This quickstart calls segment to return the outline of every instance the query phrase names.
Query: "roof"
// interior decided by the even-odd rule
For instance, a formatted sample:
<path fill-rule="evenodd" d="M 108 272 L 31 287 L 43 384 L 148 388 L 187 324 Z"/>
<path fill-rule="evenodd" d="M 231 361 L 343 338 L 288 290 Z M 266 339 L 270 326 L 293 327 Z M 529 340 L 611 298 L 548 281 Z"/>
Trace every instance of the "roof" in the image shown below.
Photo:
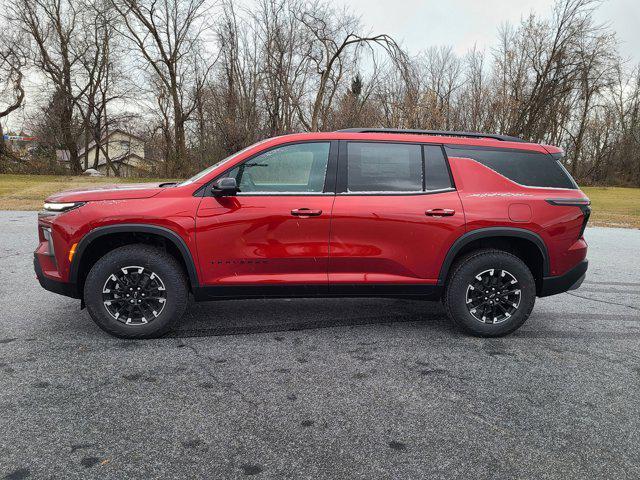
<path fill-rule="evenodd" d="M 453 146 L 476 146 L 498 148 L 504 148 L 533 151 L 543 153 L 550 153 L 550 149 L 559 150 L 555 147 L 546 146 L 536 143 L 530 143 L 516 137 L 501 136 L 501 139 L 485 136 L 491 134 L 473 134 L 473 137 L 461 134 L 465 132 L 415 133 L 409 130 L 387 130 L 380 132 L 375 129 L 349 129 L 330 132 L 294 133 L 268 139 L 259 144 L 272 146 L 299 141 L 317 140 L 321 141 L 340 140 L 375 141 L 387 141 L 413 143 L 429 143 Z"/>
<path fill-rule="evenodd" d="M 486 138 L 504 141 L 519 142 L 524 142 L 523 138 L 512 136 L 495 134 L 491 133 L 456 131 L 425 130 L 417 129 L 402 129 L 380 128 L 349 128 L 347 129 L 338 130 L 338 132 L 367 133 L 379 133 L 412 134 L 418 135 L 441 136 L 459 137 L 468 138 Z"/>

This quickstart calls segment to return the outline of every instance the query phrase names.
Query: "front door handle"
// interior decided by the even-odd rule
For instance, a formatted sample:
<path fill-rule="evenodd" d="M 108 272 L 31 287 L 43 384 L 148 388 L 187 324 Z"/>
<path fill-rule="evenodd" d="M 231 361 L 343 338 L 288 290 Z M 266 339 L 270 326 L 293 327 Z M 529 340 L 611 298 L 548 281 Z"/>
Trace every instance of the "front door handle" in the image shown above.
<path fill-rule="evenodd" d="M 319 216 L 322 214 L 322 210 L 317 209 L 301 208 L 299 209 L 295 209 L 291 210 L 291 215 L 303 218 L 306 218 L 314 216 Z"/>
<path fill-rule="evenodd" d="M 440 217 L 443 216 L 452 216 L 455 214 L 455 210 L 451 209 L 448 209 L 437 208 L 433 209 L 429 209 L 424 213 L 428 216 Z"/>

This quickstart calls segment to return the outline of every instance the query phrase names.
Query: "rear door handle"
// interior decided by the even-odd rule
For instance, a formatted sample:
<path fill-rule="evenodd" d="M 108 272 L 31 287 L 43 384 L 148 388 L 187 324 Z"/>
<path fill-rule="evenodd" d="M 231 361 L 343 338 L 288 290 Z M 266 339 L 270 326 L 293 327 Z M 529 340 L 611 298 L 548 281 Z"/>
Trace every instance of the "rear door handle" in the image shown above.
<path fill-rule="evenodd" d="M 424 213 L 428 216 L 440 217 L 443 216 L 452 216 L 455 214 L 455 210 L 451 209 L 448 209 L 437 208 L 433 209 L 429 209 Z"/>
<path fill-rule="evenodd" d="M 299 209 L 295 209 L 291 210 L 291 215 L 296 216 L 303 218 L 305 218 L 315 216 L 319 216 L 322 214 L 322 210 L 317 209 L 301 208 Z"/>

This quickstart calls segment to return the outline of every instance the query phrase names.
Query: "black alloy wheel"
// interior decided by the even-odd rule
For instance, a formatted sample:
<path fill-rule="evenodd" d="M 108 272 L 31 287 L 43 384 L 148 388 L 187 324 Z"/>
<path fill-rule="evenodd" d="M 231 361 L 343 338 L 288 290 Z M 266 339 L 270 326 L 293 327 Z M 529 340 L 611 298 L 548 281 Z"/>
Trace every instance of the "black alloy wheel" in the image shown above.
<path fill-rule="evenodd" d="M 99 327 L 112 335 L 124 338 L 155 338 L 161 336 L 170 330 L 177 320 L 181 318 L 188 304 L 189 285 L 185 270 L 178 259 L 160 247 L 144 244 L 129 244 L 109 251 L 96 261 L 87 275 L 83 291 L 85 303 L 89 314 Z"/>
<path fill-rule="evenodd" d="M 517 310 L 521 301 L 521 288 L 515 276 L 505 269 L 488 269 L 475 276 L 472 282 L 468 285 L 466 295 L 466 305 L 469 312 L 475 319 L 483 323 L 498 324 L 508 320 Z"/>
<path fill-rule="evenodd" d="M 167 298 L 166 288 L 161 278 L 154 272 L 142 266 L 125 266 L 111 274 L 107 279 L 103 287 L 103 303 L 108 313 L 115 319 L 127 325 L 137 325 L 146 324 L 156 319 L 162 312 L 166 306 Z"/>
<path fill-rule="evenodd" d="M 447 314 L 456 326 L 473 335 L 487 337 L 494 337 L 508 334 L 519 328 L 529 317 L 535 303 L 536 295 L 536 281 L 529 268 L 522 259 L 510 252 L 495 249 L 485 248 L 470 252 L 456 260 L 446 281 L 443 301 Z"/>

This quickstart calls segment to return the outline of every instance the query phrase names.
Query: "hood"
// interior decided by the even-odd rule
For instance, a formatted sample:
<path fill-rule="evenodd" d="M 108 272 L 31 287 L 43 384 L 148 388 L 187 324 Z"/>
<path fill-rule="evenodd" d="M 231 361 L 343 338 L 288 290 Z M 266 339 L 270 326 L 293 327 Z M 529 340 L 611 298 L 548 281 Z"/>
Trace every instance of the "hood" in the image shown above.
<path fill-rule="evenodd" d="M 87 201 L 110 200 L 139 199 L 153 197 L 163 190 L 160 183 L 140 183 L 136 184 L 121 184 L 99 185 L 68 190 L 53 194 L 44 201 L 48 202 L 78 202 Z"/>

